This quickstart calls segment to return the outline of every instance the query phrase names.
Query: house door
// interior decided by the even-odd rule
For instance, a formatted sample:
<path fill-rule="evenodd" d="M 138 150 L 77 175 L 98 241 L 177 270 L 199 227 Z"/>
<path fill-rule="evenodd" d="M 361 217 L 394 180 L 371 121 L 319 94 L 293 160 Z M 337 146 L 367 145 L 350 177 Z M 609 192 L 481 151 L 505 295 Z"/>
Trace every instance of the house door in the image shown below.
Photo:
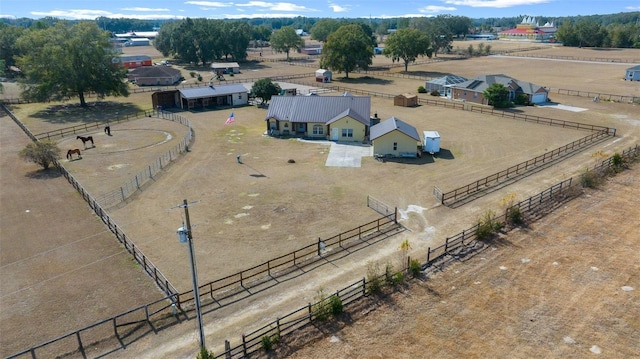
<path fill-rule="evenodd" d="M 331 140 L 336 141 L 340 140 L 339 139 L 339 135 L 340 129 L 338 128 L 332 128 L 331 131 Z"/>

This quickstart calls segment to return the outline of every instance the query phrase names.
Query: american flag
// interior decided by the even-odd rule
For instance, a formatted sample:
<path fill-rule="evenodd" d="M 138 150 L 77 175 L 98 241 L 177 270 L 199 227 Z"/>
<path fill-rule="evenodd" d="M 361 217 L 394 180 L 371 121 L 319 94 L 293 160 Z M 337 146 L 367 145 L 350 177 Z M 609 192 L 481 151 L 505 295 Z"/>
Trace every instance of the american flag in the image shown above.
<path fill-rule="evenodd" d="M 235 120 L 234 113 L 232 112 L 231 114 L 225 122 L 225 125 L 228 125 L 234 122 Z"/>

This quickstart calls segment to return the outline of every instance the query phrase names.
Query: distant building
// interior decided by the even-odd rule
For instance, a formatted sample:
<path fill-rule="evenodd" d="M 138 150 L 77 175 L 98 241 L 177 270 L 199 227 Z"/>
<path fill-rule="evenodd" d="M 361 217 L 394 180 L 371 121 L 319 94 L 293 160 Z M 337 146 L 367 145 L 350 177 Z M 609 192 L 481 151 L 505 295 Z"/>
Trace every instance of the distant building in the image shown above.
<path fill-rule="evenodd" d="M 534 17 L 524 17 L 522 21 L 515 29 L 511 29 L 499 32 L 499 38 L 502 40 L 512 40 L 538 42 L 555 42 L 555 34 L 558 30 L 551 21 L 551 23 L 547 22 L 542 26 L 539 25 Z"/>
<path fill-rule="evenodd" d="M 150 86 L 173 85 L 181 80 L 182 76 L 180 71 L 171 67 L 159 65 L 160 66 L 146 66 L 137 68 L 129 71 L 128 76 L 129 81 L 135 83 L 140 86 Z"/>
<path fill-rule="evenodd" d="M 634 81 L 640 81 L 640 65 L 636 65 L 638 66 L 631 67 L 627 69 L 626 70 L 625 80 Z"/>
<path fill-rule="evenodd" d="M 236 74 L 240 73 L 240 65 L 236 62 L 215 62 L 210 65 L 213 72 L 217 74 Z"/>
<path fill-rule="evenodd" d="M 132 69 L 145 66 L 151 66 L 153 65 L 151 57 L 146 55 L 122 55 L 111 60 L 115 63 L 121 63 L 122 66 L 128 69 Z"/>
<path fill-rule="evenodd" d="M 503 74 L 498 74 L 494 75 L 483 75 L 457 84 L 451 85 L 452 94 L 452 98 L 456 100 L 488 105 L 488 100 L 484 98 L 483 94 L 485 90 L 495 83 L 503 84 L 508 90 L 508 101 L 514 101 L 519 94 L 526 94 L 530 102 L 537 104 L 546 102 L 547 98 L 548 90 L 541 86 L 518 80 Z"/>

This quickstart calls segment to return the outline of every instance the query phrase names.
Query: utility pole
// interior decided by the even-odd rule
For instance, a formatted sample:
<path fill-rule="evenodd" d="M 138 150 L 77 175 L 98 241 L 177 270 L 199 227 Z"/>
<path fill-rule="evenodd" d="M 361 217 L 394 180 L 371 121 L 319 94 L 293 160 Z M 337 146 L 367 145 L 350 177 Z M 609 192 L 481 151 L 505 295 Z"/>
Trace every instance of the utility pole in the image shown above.
<path fill-rule="evenodd" d="M 197 272 L 192 233 L 188 208 L 188 203 L 185 198 L 182 205 L 179 205 L 184 208 L 185 213 L 186 229 L 184 226 L 178 229 L 177 234 L 181 243 L 187 243 L 193 284 L 194 299 L 196 310 L 197 323 L 199 332 L 200 344 L 201 349 L 206 349 L 204 332 L 203 327 L 198 283 L 197 276 Z"/>

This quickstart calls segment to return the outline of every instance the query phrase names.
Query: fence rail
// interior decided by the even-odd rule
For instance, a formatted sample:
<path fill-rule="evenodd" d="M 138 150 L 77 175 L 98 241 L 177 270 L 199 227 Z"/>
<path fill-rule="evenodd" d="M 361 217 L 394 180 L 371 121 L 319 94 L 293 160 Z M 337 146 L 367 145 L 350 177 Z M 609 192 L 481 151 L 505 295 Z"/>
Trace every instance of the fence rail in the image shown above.
<path fill-rule="evenodd" d="M 393 208 L 388 205 L 379 200 L 378 200 L 373 197 L 369 195 L 367 197 L 367 206 L 380 214 L 387 216 L 393 213 L 392 209 Z"/>
<path fill-rule="evenodd" d="M 493 220 L 503 224 L 506 223 L 508 215 L 513 208 L 518 208 L 523 217 L 531 219 L 539 218 L 553 209 L 571 196 L 569 192 L 571 187 L 576 185 L 578 181 L 574 181 L 573 177 L 552 186 L 540 193 L 513 205 L 506 210 L 504 214 L 497 216 Z M 473 241 L 478 240 L 477 235 L 480 224 L 477 224 L 451 237 L 447 237 L 444 244 L 433 248 L 429 247 L 427 251 L 427 261 L 423 268 L 431 266 L 436 262 L 441 260 L 445 257 L 453 254 L 457 251 L 467 246 Z M 601 172 L 605 172 L 616 166 L 613 156 L 593 166 L 591 170 Z M 640 146 L 636 145 L 625 150 L 621 153 L 622 159 L 636 158 L 640 156 Z"/>
<path fill-rule="evenodd" d="M 500 183 L 504 180 L 517 178 L 519 176 L 523 175 L 540 166 L 557 160 L 581 149 L 591 144 L 610 136 L 608 132 L 602 131 L 594 133 L 531 159 L 525 161 L 461 187 L 455 189 L 441 194 L 439 197 L 442 205 L 450 205 L 466 198 L 474 194 L 492 187 Z"/>
<path fill-rule="evenodd" d="M 602 100 L 622 102 L 629 103 L 640 103 L 640 97 L 636 96 L 622 95 L 601 93 L 597 92 L 585 91 L 566 89 L 551 89 L 559 94 L 571 96 L 584 97 L 592 98 L 596 101 Z"/>

